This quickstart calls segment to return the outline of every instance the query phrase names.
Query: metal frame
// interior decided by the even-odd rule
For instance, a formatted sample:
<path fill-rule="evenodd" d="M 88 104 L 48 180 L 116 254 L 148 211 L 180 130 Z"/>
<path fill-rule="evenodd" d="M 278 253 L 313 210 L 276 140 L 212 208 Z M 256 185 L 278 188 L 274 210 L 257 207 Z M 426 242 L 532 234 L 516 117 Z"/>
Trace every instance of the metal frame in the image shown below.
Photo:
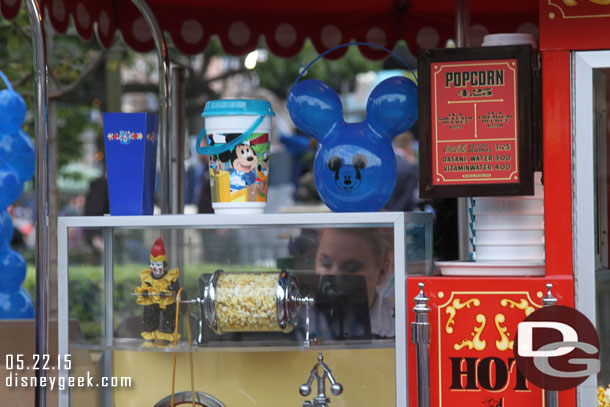
<path fill-rule="evenodd" d="M 387 226 L 392 225 L 394 229 L 395 306 L 398 314 L 395 320 L 396 337 L 395 342 L 396 406 L 407 406 L 407 384 L 406 314 L 406 262 L 405 239 L 407 218 L 411 223 L 419 218 L 403 212 L 379 212 L 377 213 L 323 213 L 301 214 L 266 214 L 255 217 L 240 217 L 228 215 L 178 215 L 132 216 L 76 217 L 58 217 L 58 354 L 69 354 L 68 317 L 68 248 L 67 243 L 68 227 L 99 227 L 112 230 L 121 229 L 143 229 L 150 228 L 173 229 L 198 229 L 219 227 L 230 228 L 238 228 L 246 226 L 292 226 L 297 227 L 308 226 L 327 227 L 331 225 L 338 227 Z M 69 394 L 67 389 L 59 394 L 59 406 L 69 406 Z M 105 278 L 106 293 L 112 293 L 112 278 Z M 68 377 L 69 371 L 60 370 L 59 375 Z M 112 261 L 112 253 L 106 253 L 104 259 Z M 105 321 L 112 321 L 106 308 Z M 105 267 L 105 274 L 110 270 Z"/>
<path fill-rule="evenodd" d="M 430 336 L 429 313 L 431 309 L 428 305 L 429 299 L 424 292 L 424 283 L 419 281 L 418 285 L 420 289 L 419 294 L 413 299 L 416 304 L 412 311 L 415 313 L 415 321 L 411 321 L 411 341 L 416 345 L 417 396 L 417 407 L 429 407 L 431 390 L 430 381 L 430 359 L 429 355 L 430 347 Z"/>
<path fill-rule="evenodd" d="M 37 211 L 36 234 L 36 351 L 38 355 L 48 354 L 48 296 L 49 274 L 49 190 L 48 139 L 48 119 L 47 112 L 48 96 L 47 49 L 43 14 L 38 0 L 24 0 L 28 14 L 32 33 L 35 79 L 35 152 Z M 160 116 L 162 198 L 161 205 L 164 213 L 170 213 L 169 164 L 169 134 L 168 130 L 169 114 L 169 52 L 163 34 L 155 17 L 145 0 L 131 0 L 144 16 L 151 30 L 158 54 L 160 77 Z M 47 407 L 47 394 L 46 387 L 38 386 L 35 393 L 35 405 L 39 407 Z M 39 379 L 48 376 L 44 370 L 37 370 L 36 374 Z"/>
<path fill-rule="evenodd" d="M 114 285 L 113 242 L 113 228 L 103 228 L 104 254 L 104 293 L 106 309 L 114 309 L 114 293 L 113 289 Z M 110 312 L 105 312 L 103 328 L 104 330 L 104 343 L 108 346 L 112 345 L 114 322 L 114 315 Z M 102 374 L 107 377 L 111 376 L 112 372 L 112 353 L 108 350 L 103 351 Z M 112 399 L 105 391 L 100 398 L 100 406 L 109 407 L 113 407 Z"/>
<path fill-rule="evenodd" d="M 456 44 L 457 48 L 470 47 L 470 0 L 455 0 L 455 16 Z M 457 198 L 458 237 L 458 243 L 459 247 L 458 254 L 460 260 L 467 260 L 469 255 L 469 243 L 468 245 L 469 230 L 468 226 L 469 220 L 467 198 Z"/>
<path fill-rule="evenodd" d="M 160 200 L 161 212 L 165 214 L 172 213 L 171 207 L 172 201 L 170 197 L 171 192 L 170 183 L 170 149 L 169 126 L 169 104 L 170 88 L 169 69 L 170 65 L 169 52 L 163 33 L 155 16 L 145 0 L 131 0 L 143 16 L 151 31 L 158 57 L 159 81 L 159 126 L 160 170 Z"/>
<path fill-rule="evenodd" d="M 596 168 L 596 191 L 597 209 L 598 215 L 596 224 L 597 228 L 596 250 L 596 270 L 604 269 L 608 269 L 608 189 L 606 180 L 608 175 L 607 170 L 608 163 L 607 158 L 606 124 L 607 124 L 606 104 L 607 78 L 605 73 L 600 71 L 594 71 L 593 74 L 594 103 L 598 105 L 602 102 L 604 107 L 603 114 L 599 114 L 599 108 L 594 120 L 594 147 Z"/>
<path fill-rule="evenodd" d="M 610 67 L 610 51 L 588 51 L 572 53 L 572 124 L 573 190 L 573 212 L 572 216 L 573 234 L 575 301 L 576 308 L 583 313 L 595 324 L 596 320 L 595 299 L 595 262 L 596 258 L 595 249 L 596 245 L 594 233 L 595 226 L 594 195 L 595 187 L 594 152 L 593 107 L 593 70 L 597 68 L 605 68 Z M 596 404 L 596 376 L 591 376 L 583 384 L 578 387 L 578 404 L 582 406 Z"/>
<path fill-rule="evenodd" d="M 27 10 L 32 31 L 33 61 L 35 76 L 35 162 L 37 207 L 36 230 L 36 255 L 35 259 L 36 271 L 36 352 L 40 357 L 48 353 L 48 296 L 49 274 L 49 172 L 48 155 L 48 126 L 47 105 L 48 99 L 47 88 L 48 82 L 46 44 L 45 30 L 42 13 L 38 0 L 24 0 Z M 35 406 L 42 407 L 47 407 L 47 392 L 45 386 L 38 386 L 35 391 Z M 36 371 L 36 377 L 40 379 L 47 376 L 47 372 L 41 369 Z"/>

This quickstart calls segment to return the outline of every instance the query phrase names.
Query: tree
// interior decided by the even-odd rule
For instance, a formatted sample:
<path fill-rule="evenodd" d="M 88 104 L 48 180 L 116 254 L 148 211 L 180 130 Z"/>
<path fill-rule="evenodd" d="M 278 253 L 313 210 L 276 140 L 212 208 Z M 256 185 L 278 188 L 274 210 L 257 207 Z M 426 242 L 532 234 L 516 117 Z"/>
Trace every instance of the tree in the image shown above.
<path fill-rule="evenodd" d="M 82 153 L 82 144 L 79 137 L 83 130 L 92 125 L 89 119 L 90 107 L 94 97 L 87 97 L 88 89 L 94 87 L 97 81 L 93 80 L 103 64 L 105 53 L 96 43 L 84 43 L 75 33 L 58 36 L 52 35 L 52 30 L 47 28 L 48 43 L 52 49 L 48 52 L 49 78 L 48 95 L 50 101 L 56 101 L 58 105 L 57 114 L 57 132 L 62 135 L 57 142 L 58 166 L 79 159 Z M 27 12 L 23 7 L 17 17 L 13 21 L 0 20 L 0 58 L 3 71 L 11 81 L 14 88 L 25 98 L 29 113 L 23 129 L 33 136 L 34 130 L 33 100 L 34 90 L 33 52 L 31 42 L 31 34 Z"/>
<path fill-rule="evenodd" d="M 256 65 L 255 72 L 260 79 L 260 86 L 269 89 L 279 97 L 285 99 L 292 84 L 302 68 L 315 59 L 318 55 L 310 41 L 308 39 L 299 54 L 293 58 L 282 58 L 270 54 L 266 61 Z M 339 92 L 347 82 L 353 88 L 356 73 L 381 70 L 382 62 L 369 60 L 362 56 L 356 46 L 350 46 L 344 56 L 337 60 L 329 60 L 322 58 L 312 65 L 307 73 L 303 78 L 314 78 L 324 81 Z"/>
<path fill-rule="evenodd" d="M 49 236 L 57 236 L 58 193 L 55 179 L 58 167 L 63 164 L 81 158 L 82 150 L 81 133 L 89 124 L 89 109 L 78 103 L 78 96 L 90 86 L 92 77 L 104 60 L 104 52 L 97 47 L 82 42 L 76 35 L 54 36 L 51 27 L 46 27 L 49 83 L 48 90 L 49 103 L 48 108 L 48 135 L 49 191 Z M 13 21 L 0 20 L 0 60 L 3 61 L 2 69 L 12 83 L 15 90 L 24 96 L 29 113 L 22 129 L 34 136 L 34 83 L 33 54 L 29 21 L 27 12 L 23 7 L 17 17 Z M 51 278 L 49 289 L 50 296 L 49 307 L 52 316 L 56 314 L 56 287 L 57 241 L 51 237 L 49 241 L 49 274 Z"/>

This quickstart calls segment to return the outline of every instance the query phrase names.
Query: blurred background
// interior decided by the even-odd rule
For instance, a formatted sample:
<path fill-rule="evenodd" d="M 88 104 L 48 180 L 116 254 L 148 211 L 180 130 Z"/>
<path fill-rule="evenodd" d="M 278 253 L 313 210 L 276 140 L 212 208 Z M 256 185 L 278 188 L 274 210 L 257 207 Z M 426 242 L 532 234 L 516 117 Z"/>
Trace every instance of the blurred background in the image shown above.
<path fill-rule="evenodd" d="M 74 32 L 55 36 L 50 25 L 48 29 L 49 83 L 49 162 L 52 181 L 50 187 L 50 236 L 56 236 L 56 216 L 102 215 L 109 212 L 106 186 L 102 112 L 158 112 L 158 67 L 156 54 L 134 53 L 118 37 L 111 49 L 103 50 L 95 39 L 86 43 Z M 318 55 L 311 43 L 307 41 L 296 57 L 287 59 L 273 56 L 262 39 L 257 50 L 238 57 L 225 55 L 218 40 L 212 40 L 204 52 L 195 56 L 181 55 L 169 44 L 171 64 L 186 68 L 186 112 L 185 205 L 185 213 L 211 213 L 207 159 L 195 152 L 196 136 L 203 126 L 202 111 L 207 100 L 227 98 L 257 98 L 269 100 L 276 114 L 272 121 L 270 197 L 266 212 L 329 211 L 316 194 L 312 170 L 316 148 L 315 141 L 299 133 L 292 123 L 286 108 L 286 98 L 290 87 L 303 67 Z M 327 82 L 341 96 L 346 122 L 364 121 L 366 102 L 372 88 L 382 80 L 394 75 L 414 76 L 404 65 L 396 60 L 372 61 L 362 56 L 356 47 L 350 47 L 343 58 L 331 61 L 321 59 L 310 68 L 304 78 L 315 78 Z M 0 20 L 0 67 L 26 101 L 28 113 L 23 129 L 32 136 L 34 132 L 33 107 L 34 84 L 30 28 L 27 13 L 22 9 L 19 16 L 12 21 Z M 386 210 L 434 210 L 433 203 L 420 201 L 417 196 L 417 134 L 416 123 L 410 131 L 396 138 L 395 149 L 399 167 L 397 189 Z M 28 275 L 23 287 L 34 296 L 35 195 L 33 181 L 27 184 L 24 195 L 10 208 L 14 224 L 12 247 L 24 256 L 28 264 Z M 102 245 L 100 236 L 83 230 L 70 230 L 70 252 L 83 261 L 97 262 Z M 405 43 L 399 43 L 394 50 L 415 70 L 416 62 Z M 57 263 L 56 239 L 51 238 L 49 251 L 52 276 Z"/>

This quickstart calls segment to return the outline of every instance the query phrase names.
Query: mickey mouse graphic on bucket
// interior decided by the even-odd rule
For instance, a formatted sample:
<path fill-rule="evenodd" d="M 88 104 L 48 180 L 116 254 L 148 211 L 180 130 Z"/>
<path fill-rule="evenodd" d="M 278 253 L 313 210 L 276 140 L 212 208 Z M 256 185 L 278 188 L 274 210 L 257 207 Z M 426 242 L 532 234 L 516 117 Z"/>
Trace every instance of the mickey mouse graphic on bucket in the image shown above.
<path fill-rule="evenodd" d="M 205 128 L 200 132 L 197 142 L 197 153 L 209 155 L 210 176 L 212 203 L 215 213 L 229 214 L 234 213 L 263 213 L 267 200 L 267 184 L 269 173 L 269 158 L 271 119 L 274 113 L 269 102 L 262 100 L 219 100 L 207 102 L 202 115 L 205 119 Z"/>

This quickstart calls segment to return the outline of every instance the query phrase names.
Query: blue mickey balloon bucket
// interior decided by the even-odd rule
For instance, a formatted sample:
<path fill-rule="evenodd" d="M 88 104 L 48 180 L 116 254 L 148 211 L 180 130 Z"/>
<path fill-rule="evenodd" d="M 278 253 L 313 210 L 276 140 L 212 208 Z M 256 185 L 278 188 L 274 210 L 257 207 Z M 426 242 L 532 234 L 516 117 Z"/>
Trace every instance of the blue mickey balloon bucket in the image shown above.
<path fill-rule="evenodd" d="M 395 76 L 382 81 L 372 92 L 366 105 L 366 120 L 359 123 L 348 123 L 344 121 L 341 101 L 335 91 L 327 84 L 318 80 L 298 81 L 304 72 L 321 57 L 339 48 L 351 45 L 366 45 L 381 49 L 393 55 L 407 66 L 402 59 L 387 49 L 369 43 L 351 43 L 340 45 L 325 52 L 312 61 L 297 78 L 289 93 L 287 106 L 294 124 L 305 134 L 316 139 L 320 144 L 314 160 L 314 179 L 319 194 L 324 203 L 332 210 L 338 212 L 377 211 L 387 203 L 395 187 L 397 171 L 396 160 L 392 146 L 392 139 L 411 127 L 417 118 L 417 86 L 413 80 L 403 76 Z"/>
<path fill-rule="evenodd" d="M 205 127 L 199 134 L 197 142 L 197 150 L 199 154 L 209 155 L 209 167 L 212 204 L 215 213 L 232 214 L 259 214 L 263 212 L 267 202 L 267 189 L 269 174 L 269 157 L 271 126 L 271 117 L 275 115 L 269 102 L 262 100 L 240 100 L 219 100 L 207 102 L 202 115 L 205 119 Z"/>
<path fill-rule="evenodd" d="M 26 290 L 21 286 L 26 277 L 26 263 L 22 256 L 11 248 L 10 244 L 13 233 L 13 222 L 7 208 L 21 196 L 24 184 L 32 178 L 35 170 L 35 153 L 34 146 L 29 136 L 20 129 L 26 116 L 26 106 L 24 100 L 12 87 L 7 77 L 0 70 L 0 77 L 7 88 L 0 90 L 0 319 L 30 319 L 35 317 L 34 306 L 32 300 Z"/>
<path fill-rule="evenodd" d="M 158 115 L 150 113 L 103 113 L 105 147 L 108 181 L 108 187 L 111 215 L 152 215 L 154 208 L 154 192 L 158 128 Z"/>

